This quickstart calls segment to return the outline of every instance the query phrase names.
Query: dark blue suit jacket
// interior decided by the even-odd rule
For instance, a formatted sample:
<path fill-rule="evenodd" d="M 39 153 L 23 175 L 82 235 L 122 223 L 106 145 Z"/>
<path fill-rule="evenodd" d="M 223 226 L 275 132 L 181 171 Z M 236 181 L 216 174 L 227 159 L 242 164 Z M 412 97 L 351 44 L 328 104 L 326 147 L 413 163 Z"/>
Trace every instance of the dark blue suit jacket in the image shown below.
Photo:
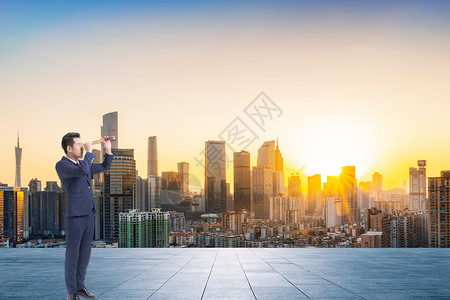
<path fill-rule="evenodd" d="M 66 205 L 65 216 L 82 216 L 92 214 L 92 209 L 95 205 L 94 197 L 92 188 L 91 175 L 109 170 L 113 157 L 113 155 L 106 154 L 102 164 L 97 164 L 91 163 L 95 157 L 94 153 L 87 152 L 85 155 L 84 160 L 79 160 L 79 166 L 66 157 L 57 162 L 55 167 L 63 187 L 66 192 Z"/>

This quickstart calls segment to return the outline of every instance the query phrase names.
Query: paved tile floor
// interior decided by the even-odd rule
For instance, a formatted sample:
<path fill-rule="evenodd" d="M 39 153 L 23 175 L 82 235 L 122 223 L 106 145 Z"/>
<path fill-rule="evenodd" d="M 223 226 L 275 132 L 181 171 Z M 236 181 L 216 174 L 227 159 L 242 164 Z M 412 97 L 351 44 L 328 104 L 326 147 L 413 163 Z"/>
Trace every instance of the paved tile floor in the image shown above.
<path fill-rule="evenodd" d="M 299 249 L 199 248 L 186 249 L 176 248 L 161 249 L 93 249 L 86 280 L 87 288 L 101 299 L 289 299 L 450 299 L 450 249 L 330 249 L 308 248 Z M 64 259 L 65 249 L 0 249 L 0 299 L 65 299 L 66 293 L 64 281 Z"/>

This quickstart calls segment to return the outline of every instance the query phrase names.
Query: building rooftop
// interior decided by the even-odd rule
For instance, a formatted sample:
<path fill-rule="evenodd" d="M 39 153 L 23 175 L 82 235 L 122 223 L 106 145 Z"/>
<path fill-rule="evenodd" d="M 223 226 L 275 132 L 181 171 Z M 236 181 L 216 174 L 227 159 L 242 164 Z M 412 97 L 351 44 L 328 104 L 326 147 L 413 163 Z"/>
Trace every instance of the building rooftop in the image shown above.
<path fill-rule="evenodd" d="M 335 249 L 313 248 L 280 249 L 260 248 L 187 248 L 105 249 L 93 248 L 86 279 L 86 287 L 102 299 L 450 299 L 450 249 Z M 64 299 L 66 294 L 64 279 L 64 248 L 34 249 L 15 249 L 0 249 L 0 274 L 2 274 L 0 299 Z"/>

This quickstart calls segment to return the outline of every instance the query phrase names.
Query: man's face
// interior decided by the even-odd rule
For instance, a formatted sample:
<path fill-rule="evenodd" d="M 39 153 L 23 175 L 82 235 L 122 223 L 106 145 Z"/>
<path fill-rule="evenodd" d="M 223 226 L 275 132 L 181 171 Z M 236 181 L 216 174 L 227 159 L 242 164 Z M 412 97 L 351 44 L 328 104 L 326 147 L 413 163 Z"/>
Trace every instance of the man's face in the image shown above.
<path fill-rule="evenodd" d="M 83 150 L 84 152 L 83 144 L 81 138 L 74 138 L 74 143 L 72 147 L 70 146 L 67 147 L 68 152 L 67 155 L 73 159 L 79 159 L 83 157 Z"/>

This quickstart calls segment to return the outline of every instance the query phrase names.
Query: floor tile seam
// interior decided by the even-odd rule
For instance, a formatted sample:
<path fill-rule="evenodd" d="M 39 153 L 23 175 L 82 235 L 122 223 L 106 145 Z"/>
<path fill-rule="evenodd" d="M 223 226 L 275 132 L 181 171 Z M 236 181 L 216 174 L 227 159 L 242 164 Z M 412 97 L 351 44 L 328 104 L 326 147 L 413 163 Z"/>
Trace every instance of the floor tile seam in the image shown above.
<path fill-rule="evenodd" d="M 286 260 L 287 262 L 291 263 L 312 274 L 336 286 L 345 290 L 350 293 L 362 298 L 362 299 L 366 300 L 366 298 L 347 289 L 327 279 L 320 275 L 315 273 L 310 270 L 303 267 L 298 264 L 287 259 L 275 253 L 271 252 L 271 253 L 276 255 L 282 259 Z M 292 284 L 292 282 L 288 280 L 285 276 L 280 273 L 269 264 L 266 262 L 270 267 L 271 267 L 279 274 L 289 282 Z M 299 288 L 297 286 L 293 284 L 297 289 Z M 302 293 L 304 292 L 299 289 Z"/>
<path fill-rule="evenodd" d="M 220 250 L 219 248 L 216 252 L 216 254 L 212 265 L 207 279 L 200 299 L 203 299 L 208 283 L 213 269 L 219 252 Z"/>
<path fill-rule="evenodd" d="M 148 297 L 147 300 L 149 299 L 159 290 L 171 279 L 182 269 L 194 259 L 204 251 L 202 250 L 200 251 L 198 251 L 198 253 L 191 257 L 190 258 L 185 264 L 181 267 L 170 277 Z M 217 257 L 217 252 L 216 255 Z M 214 266 L 214 261 L 213 264 Z M 208 278 L 209 280 L 209 277 Z"/>
<path fill-rule="evenodd" d="M 278 274 L 281 276 L 295 288 L 299 291 L 305 296 L 309 299 L 312 299 L 300 289 L 294 284 L 283 275 L 281 274 L 269 264 L 257 254 L 252 250 L 249 251 L 251 251 L 260 259 L 271 268 Z"/>
<path fill-rule="evenodd" d="M 238 253 L 235 252 L 237 251 L 234 251 L 235 255 L 239 262 L 242 270 L 249 286 L 252 293 L 255 299 L 257 299 L 257 298 L 254 291 L 252 286 L 251 285 L 246 273 L 244 269 L 241 261 L 239 257 Z"/>
<path fill-rule="evenodd" d="M 166 258 L 166 259 L 161 261 L 157 264 L 150 267 L 151 268 L 146 269 L 143 271 L 132 277 L 120 284 L 118 285 L 120 285 L 124 284 L 137 277 L 154 268 L 161 264 L 162 264 L 175 256 L 180 255 L 178 254 L 171 257 Z M 98 295 L 102 295 L 106 293 L 107 293 L 112 290 L 118 286 L 115 286 L 110 289 Z"/>

